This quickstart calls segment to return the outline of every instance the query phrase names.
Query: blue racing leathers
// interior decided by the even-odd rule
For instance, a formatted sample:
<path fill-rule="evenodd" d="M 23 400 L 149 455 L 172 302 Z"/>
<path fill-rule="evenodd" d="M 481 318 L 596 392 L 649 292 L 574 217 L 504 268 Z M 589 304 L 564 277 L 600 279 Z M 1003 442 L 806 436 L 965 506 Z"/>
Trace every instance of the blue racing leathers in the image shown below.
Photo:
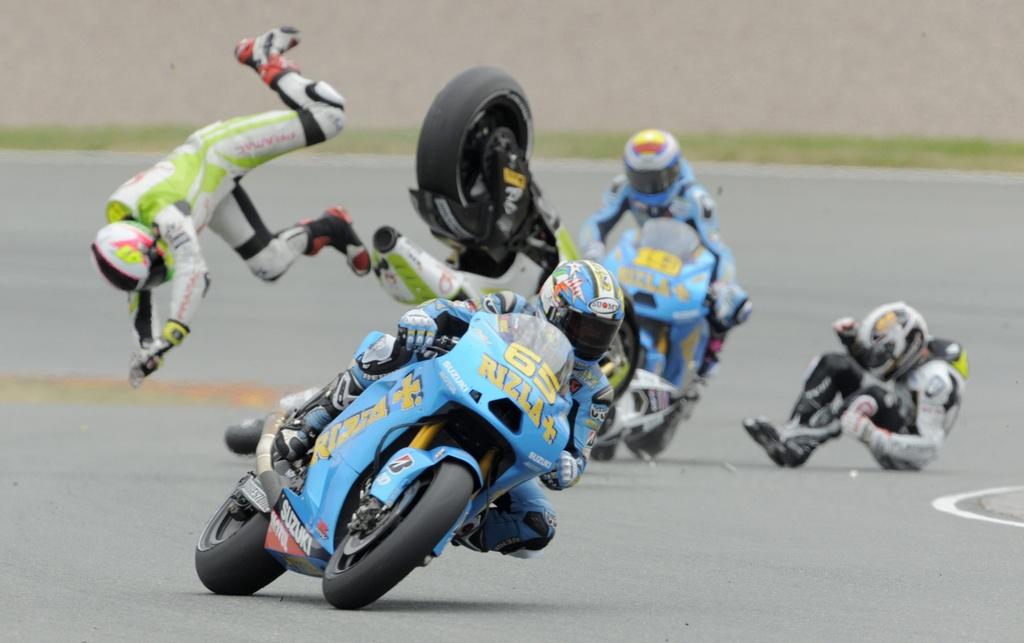
<path fill-rule="evenodd" d="M 698 234 L 702 243 L 716 259 L 710 296 L 712 301 L 710 322 L 719 334 L 746 320 L 751 308 L 748 296 L 736 281 L 736 271 L 732 252 L 720 238 L 715 202 L 705 188 L 697 182 L 689 164 L 682 160 L 680 176 L 666 192 L 658 195 L 648 195 L 635 191 L 622 176 L 618 177 L 604 196 L 602 207 L 587 220 L 581 232 L 581 252 L 585 258 L 601 261 L 604 257 L 606 240 L 610 232 L 627 211 L 631 212 L 640 226 L 653 217 L 670 216 L 691 225 Z"/>
<path fill-rule="evenodd" d="M 546 546 L 555 534 L 556 515 L 541 486 L 541 479 L 533 479 L 510 490 L 455 540 L 458 544 L 482 551 L 493 551 L 527 557 Z M 394 350 L 396 337 L 374 331 L 366 337 L 357 351 L 353 366 L 311 399 L 300 414 L 305 417 L 306 430 L 315 435 L 370 383 L 420 357 L 416 355 L 399 357 L 403 352 Z M 565 449 L 575 458 L 580 475 L 586 467 L 592 445 L 610 409 L 613 400 L 612 389 L 597 363 L 576 359 L 569 387 L 573 403 L 569 416 L 571 437 Z M 472 315 L 481 310 L 498 314 L 509 313 L 539 314 L 538 310 L 523 297 L 510 292 L 498 292 L 475 300 L 453 301 L 435 298 L 419 307 L 435 321 L 437 336 L 459 337 L 467 331 Z M 552 476 L 544 476 L 544 484 L 554 489 L 563 488 L 555 483 Z"/>

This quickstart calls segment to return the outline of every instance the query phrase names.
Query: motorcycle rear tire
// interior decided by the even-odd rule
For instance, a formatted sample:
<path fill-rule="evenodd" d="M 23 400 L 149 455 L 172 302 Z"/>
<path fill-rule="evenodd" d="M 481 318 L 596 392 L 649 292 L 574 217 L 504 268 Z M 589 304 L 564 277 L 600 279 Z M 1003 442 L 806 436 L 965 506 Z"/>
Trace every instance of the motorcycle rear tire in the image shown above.
<path fill-rule="evenodd" d="M 614 457 L 618 446 L 618 442 L 608 445 L 594 446 L 591 451 L 591 459 L 598 461 L 611 461 Z"/>
<path fill-rule="evenodd" d="M 520 148 L 529 156 L 533 139 L 532 117 L 525 93 L 519 83 L 506 72 L 498 68 L 481 66 L 468 69 L 449 81 L 435 97 L 422 124 L 417 145 L 416 170 L 419 189 L 435 192 L 464 205 L 469 205 L 468 186 L 463 185 L 464 172 L 462 166 L 467 135 L 483 115 L 493 116 L 495 124 L 509 128 L 514 134 Z"/>
<path fill-rule="evenodd" d="M 674 418 L 670 417 L 663 424 L 652 430 L 639 436 L 622 439 L 626 446 L 637 458 L 645 459 L 644 454 L 650 458 L 654 458 L 663 452 L 671 442 L 681 422 L 678 417 Z"/>
<path fill-rule="evenodd" d="M 231 519 L 226 513 L 229 499 L 221 507 L 204 529 L 195 552 L 195 566 L 197 574 L 205 587 L 216 594 L 229 595 L 250 595 L 261 589 L 279 577 L 285 570 L 277 560 L 265 550 L 264 544 L 270 520 L 266 514 L 255 513 L 239 528 L 222 540 L 211 543 L 212 532 Z"/>
<path fill-rule="evenodd" d="M 375 601 L 391 589 L 413 570 L 423 564 L 434 548 L 460 517 L 471 497 L 474 489 L 474 477 L 466 467 L 453 461 L 445 461 L 436 468 L 433 478 L 401 518 L 397 525 L 350 567 L 342 569 L 345 540 L 338 544 L 324 572 L 322 587 L 324 596 L 330 604 L 339 609 L 359 609 Z"/>

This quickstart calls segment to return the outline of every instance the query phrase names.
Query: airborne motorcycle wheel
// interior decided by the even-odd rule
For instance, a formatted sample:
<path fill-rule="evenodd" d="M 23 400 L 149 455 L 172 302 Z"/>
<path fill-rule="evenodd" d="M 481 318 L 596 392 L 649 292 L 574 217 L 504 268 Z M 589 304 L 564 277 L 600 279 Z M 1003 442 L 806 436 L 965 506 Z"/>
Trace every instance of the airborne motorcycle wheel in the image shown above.
<path fill-rule="evenodd" d="M 474 481 L 469 469 L 450 460 L 433 469 L 433 478 L 414 482 L 392 506 L 390 515 L 384 515 L 380 526 L 368 534 L 348 534 L 337 545 L 324 573 L 322 587 L 325 598 L 335 607 L 343 609 L 357 609 L 372 603 L 387 592 L 424 561 L 464 511 L 473 492 Z"/>
<path fill-rule="evenodd" d="M 256 512 L 244 520 L 239 520 L 227 511 L 232 501 L 230 497 L 220 508 L 206 526 L 200 537 L 195 554 L 196 572 L 204 586 L 214 593 L 228 595 L 249 595 L 268 585 L 286 570 L 263 548 L 269 524 L 269 516 Z"/>
<path fill-rule="evenodd" d="M 532 118 L 525 93 L 517 81 L 501 69 L 490 67 L 474 67 L 463 72 L 446 84 L 434 99 L 422 124 L 417 145 L 416 171 L 419 189 L 438 193 L 464 205 L 470 204 L 469 192 L 479 174 L 484 142 L 499 127 L 508 128 L 513 133 L 520 148 L 529 156 L 533 141 Z"/>

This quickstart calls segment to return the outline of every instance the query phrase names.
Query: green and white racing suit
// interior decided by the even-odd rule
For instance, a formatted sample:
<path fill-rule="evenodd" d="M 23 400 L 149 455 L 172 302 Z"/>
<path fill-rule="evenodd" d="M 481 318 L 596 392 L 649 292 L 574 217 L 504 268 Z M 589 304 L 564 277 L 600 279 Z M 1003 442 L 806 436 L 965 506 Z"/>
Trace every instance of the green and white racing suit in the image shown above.
<path fill-rule="evenodd" d="M 248 171 L 290 151 L 331 139 L 343 129 L 345 118 L 343 97 L 323 81 L 310 81 L 293 69 L 275 79 L 271 86 L 291 109 L 272 111 L 215 122 L 191 134 L 185 142 L 164 159 L 125 182 L 108 199 L 106 214 L 108 222 L 132 219 L 154 229 L 163 250 L 172 289 L 169 317 L 188 327 L 208 286 L 207 270 L 197 235 L 208 226 L 240 255 L 255 275 L 268 282 L 280 277 L 307 247 L 307 230 L 299 224 L 273 234 L 268 231 L 239 182 Z M 160 326 L 150 290 L 130 293 L 129 309 L 135 341 L 140 347 L 160 335 Z"/>

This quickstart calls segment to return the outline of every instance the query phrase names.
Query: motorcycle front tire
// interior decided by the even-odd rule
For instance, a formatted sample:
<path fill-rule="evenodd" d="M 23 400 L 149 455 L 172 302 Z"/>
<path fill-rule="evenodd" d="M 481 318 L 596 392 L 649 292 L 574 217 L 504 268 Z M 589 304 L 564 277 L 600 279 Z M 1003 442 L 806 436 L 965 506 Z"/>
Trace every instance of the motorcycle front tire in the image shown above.
<path fill-rule="evenodd" d="M 453 461 L 444 461 L 434 471 L 434 476 L 401 517 L 399 522 L 368 551 L 346 568 L 344 540 L 338 544 L 324 571 L 322 586 L 324 596 L 330 604 L 340 609 L 359 609 L 375 601 L 391 589 L 413 570 L 423 564 L 434 548 L 462 515 L 474 491 L 474 479 L 472 473 L 464 466 Z"/>

